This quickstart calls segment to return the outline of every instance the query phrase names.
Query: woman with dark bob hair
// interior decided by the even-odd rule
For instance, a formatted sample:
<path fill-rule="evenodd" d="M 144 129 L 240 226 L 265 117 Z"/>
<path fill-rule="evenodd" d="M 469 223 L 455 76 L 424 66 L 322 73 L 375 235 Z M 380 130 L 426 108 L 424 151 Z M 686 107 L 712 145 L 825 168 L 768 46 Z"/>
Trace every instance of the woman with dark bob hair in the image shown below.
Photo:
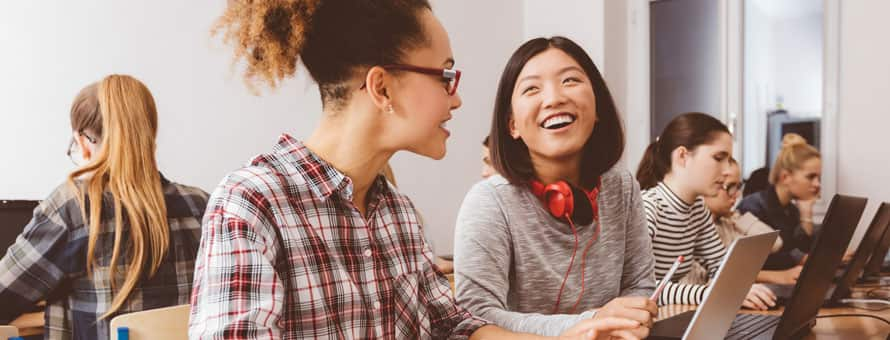
<path fill-rule="evenodd" d="M 615 105 L 599 70 L 580 46 L 565 37 L 531 39 L 517 49 L 507 63 L 499 84 L 490 134 L 492 161 L 498 174 L 475 185 L 466 196 L 457 219 L 455 244 L 456 296 L 459 303 L 473 313 L 511 330 L 544 334 L 557 334 L 582 320 L 614 316 L 636 320 L 641 326 L 626 332 L 642 339 L 647 335 L 657 308 L 648 297 L 654 290 L 653 259 L 638 185 L 629 172 L 616 166 L 623 152 L 624 136 Z"/>

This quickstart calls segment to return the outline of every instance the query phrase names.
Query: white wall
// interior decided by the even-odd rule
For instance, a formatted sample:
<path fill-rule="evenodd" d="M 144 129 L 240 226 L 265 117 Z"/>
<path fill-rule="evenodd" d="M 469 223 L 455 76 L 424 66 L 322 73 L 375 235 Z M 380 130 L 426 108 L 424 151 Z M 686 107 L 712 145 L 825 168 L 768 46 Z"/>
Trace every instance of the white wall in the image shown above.
<path fill-rule="evenodd" d="M 879 0 L 841 1 L 841 56 L 838 166 L 838 192 L 868 197 L 870 201 L 853 242 L 857 244 L 874 214 L 879 202 L 890 201 L 890 153 L 887 148 L 887 129 L 890 124 L 890 69 L 890 44 L 886 44 L 886 33 L 890 31 L 890 21 L 886 18 L 890 10 L 890 2 Z"/>
<path fill-rule="evenodd" d="M 3 61 L 0 65 L 0 173 L 0 199 L 42 199 L 74 168 L 64 154 L 70 137 L 68 114 L 72 99 L 80 88 L 112 72 L 138 76 L 152 91 L 158 104 L 160 125 L 158 157 L 162 171 L 173 180 L 211 190 L 225 174 L 258 153 L 268 151 L 282 131 L 306 138 L 320 118 L 320 103 L 316 88 L 303 71 L 276 91 L 257 97 L 250 95 L 241 81 L 241 73 L 230 69 L 231 49 L 209 36 L 209 27 L 222 12 L 225 1 L 132 1 L 86 0 L 71 2 L 9 2 L 0 13 L 0 42 L 3 46 Z M 464 71 L 460 92 L 464 102 L 449 125 L 453 134 L 449 141 L 447 158 L 438 162 L 406 154 L 397 154 L 392 163 L 402 189 L 411 196 L 427 220 L 428 235 L 439 253 L 451 253 L 455 215 L 466 191 L 479 178 L 479 144 L 488 131 L 497 79 L 509 55 L 523 40 L 523 8 L 510 1 L 433 0 L 434 9 L 450 33 L 458 68 Z"/>
<path fill-rule="evenodd" d="M 524 35 L 526 39 L 559 35 L 565 36 L 573 40 L 585 49 L 591 57 L 596 65 L 602 69 L 605 57 L 604 47 L 604 0 L 562 0 L 558 1 L 546 0 L 524 0 Z"/>

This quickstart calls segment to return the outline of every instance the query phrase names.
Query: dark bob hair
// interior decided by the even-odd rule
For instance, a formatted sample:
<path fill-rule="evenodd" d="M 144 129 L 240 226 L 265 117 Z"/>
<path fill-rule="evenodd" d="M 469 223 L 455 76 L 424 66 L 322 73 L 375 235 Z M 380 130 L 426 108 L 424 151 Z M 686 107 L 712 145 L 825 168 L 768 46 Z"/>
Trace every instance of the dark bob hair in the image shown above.
<path fill-rule="evenodd" d="M 513 139 L 510 134 L 509 123 L 512 116 L 511 98 L 518 76 L 528 61 L 537 55 L 552 48 L 561 50 L 574 59 L 584 71 L 591 82 L 596 101 L 595 105 L 597 121 L 590 136 L 584 145 L 580 173 L 580 186 L 589 189 L 595 187 L 600 176 L 614 166 L 621 157 L 625 146 L 624 134 L 612 96 L 599 70 L 585 51 L 573 41 L 564 37 L 557 36 L 549 38 L 536 38 L 528 41 L 519 47 L 510 58 L 502 74 L 497 91 L 490 134 L 492 159 L 495 169 L 509 181 L 515 184 L 526 184 L 536 177 L 527 146 L 522 139 Z"/>

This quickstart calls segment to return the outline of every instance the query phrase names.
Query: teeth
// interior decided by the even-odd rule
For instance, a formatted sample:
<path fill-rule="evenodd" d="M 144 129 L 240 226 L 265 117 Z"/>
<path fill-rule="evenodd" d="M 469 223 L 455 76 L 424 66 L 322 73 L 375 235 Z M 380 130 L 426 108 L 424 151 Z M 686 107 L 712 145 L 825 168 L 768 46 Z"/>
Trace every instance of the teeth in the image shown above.
<path fill-rule="evenodd" d="M 444 128 L 446 128 L 447 122 L 447 121 L 443 122 L 439 125 L 439 127 Z"/>
<path fill-rule="evenodd" d="M 562 114 L 564 115 L 559 115 L 552 117 L 548 119 L 543 122 L 542 127 L 547 128 L 552 128 L 558 125 L 568 125 L 566 124 L 571 123 L 576 119 L 570 115 Z"/>

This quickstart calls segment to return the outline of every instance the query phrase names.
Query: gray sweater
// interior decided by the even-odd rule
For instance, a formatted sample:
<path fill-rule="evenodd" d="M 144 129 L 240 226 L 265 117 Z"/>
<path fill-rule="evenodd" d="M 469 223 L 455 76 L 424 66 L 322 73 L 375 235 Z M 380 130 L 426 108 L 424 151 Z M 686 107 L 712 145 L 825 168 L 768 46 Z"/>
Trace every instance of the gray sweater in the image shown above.
<path fill-rule="evenodd" d="M 578 226 L 579 244 L 573 268 L 566 283 L 557 313 L 553 312 L 559 290 L 571 258 L 575 240 L 569 225 L 553 218 L 527 187 L 509 184 L 502 176 L 494 176 L 475 185 L 465 197 L 457 219 L 454 251 L 456 298 L 459 304 L 474 314 L 510 330 L 545 335 L 558 335 L 578 322 L 593 315 L 591 311 L 620 296 L 648 296 L 653 292 L 655 283 L 653 271 L 654 262 L 638 185 L 627 171 L 612 169 L 603 176 L 601 192 L 597 201 L 600 209 L 601 234 L 588 253 L 584 278 L 581 274 L 581 260 L 583 249 L 594 234 L 594 225 Z M 569 311 L 580 295 L 584 279 L 584 293 L 574 313 Z"/>

